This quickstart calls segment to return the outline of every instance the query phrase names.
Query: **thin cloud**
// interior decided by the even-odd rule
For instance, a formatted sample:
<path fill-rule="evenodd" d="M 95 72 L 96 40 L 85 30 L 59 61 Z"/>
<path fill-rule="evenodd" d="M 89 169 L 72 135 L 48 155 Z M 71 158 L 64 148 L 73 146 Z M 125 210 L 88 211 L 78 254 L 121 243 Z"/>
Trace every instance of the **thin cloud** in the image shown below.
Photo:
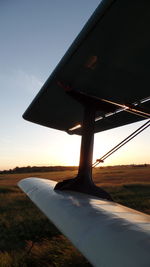
<path fill-rule="evenodd" d="M 17 87 L 20 87 L 28 91 L 33 92 L 33 91 L 35 92 L 37 91 L 42 87 L 43 83 L 39 78 L 32 74 L 30 74 L 22 70 L 15 70 L 14 73 L 15 78 L 17 85 Z"/>

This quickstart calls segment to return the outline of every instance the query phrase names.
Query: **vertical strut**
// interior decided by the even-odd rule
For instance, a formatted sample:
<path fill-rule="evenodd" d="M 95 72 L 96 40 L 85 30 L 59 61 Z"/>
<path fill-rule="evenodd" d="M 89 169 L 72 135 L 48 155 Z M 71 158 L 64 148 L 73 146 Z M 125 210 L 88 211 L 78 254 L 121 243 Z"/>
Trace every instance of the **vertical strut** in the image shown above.
<path fill-rule="evenodd" d="M 101 188 L 96 186 L 93 181 L 92 178 L 92 165 L 93 153 L 94 133 L 95 113 L 95 109 L 92 107 L 87 106 L 89 105 L 85 105 L 84 108 L 84 116 L 82 126 L 82 133 L 81 146 L 80 157 L 79 168 L 77 177 L 76 177 L 72 179 L 65 180 L 56 184 L 55 189 L 56 190 L 66 190 L 80 192 L 101 198 L 105 199 L 112 200 L 111 196 L 105 191 Z"/>
<path fill-rule="evenodd" d="M 85 179 L 89 179 L 92 180 L 92 166 L 93 152 L 94 134 L 95 113 L 95 111 L 94 109 L 90 109 L 87 107 L 85 107 L 84 112 L 84 117 L 82 127 L 82 137 L 81 142 L 80 159 L 78 175 L 79 179 L 80 179 L 81 176 L 83 180 L 83 177 L 88 177 Z"/>

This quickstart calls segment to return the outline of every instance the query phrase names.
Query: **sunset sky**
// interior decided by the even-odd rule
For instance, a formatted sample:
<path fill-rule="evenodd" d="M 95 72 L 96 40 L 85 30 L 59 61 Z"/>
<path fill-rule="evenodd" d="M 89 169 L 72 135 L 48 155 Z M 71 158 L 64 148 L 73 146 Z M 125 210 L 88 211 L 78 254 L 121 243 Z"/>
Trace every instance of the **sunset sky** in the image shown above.
<path fill-rule="evenodd" d="M 84 25 L 88 19 L 100 2 L 100 0 L 35 0 L 15 0 L 0 1 L 0 31 L 1 35 L 0 48 L 0 126 L 0 170 L 12 168 L 17 166 L 48 165 L 78 165 L 79 161 L 80 143 L 80 137 L 74 135 L 70 137 L 67 133 L 41 126 L 28 122 L 22 119 L 22 115 L 45 81 L 51 73 Z M 150 139 L 150 130 L 149 128 L 109 158 L 103 165 L 129 164 L 150 163 L 150 155 L 149 151 Z M 101 156 L 137 128 L 145 122 L 140 122 L 103 132 L 95 135 L 94 156 L 94 160 Z"/>

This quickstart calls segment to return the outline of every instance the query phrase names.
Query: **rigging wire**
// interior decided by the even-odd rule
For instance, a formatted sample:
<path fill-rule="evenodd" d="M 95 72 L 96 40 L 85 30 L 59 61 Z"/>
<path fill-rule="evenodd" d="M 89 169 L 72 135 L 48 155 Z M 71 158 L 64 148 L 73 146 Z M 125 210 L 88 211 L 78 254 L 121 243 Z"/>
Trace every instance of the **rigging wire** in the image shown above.
<path fill-rule="evenodd" d="M 97 159 L 95 163 L 94 162 L 92 166 L 93 168 L 95 167 L 99 164 L 103 162 L 104 162 L 104 160 L 120 148 L 131 140 L 135 137 L 140 133 L 150 126 L 150 120 L 149 120 L 145 123 L 143 123 L 145 124 L 141 126 L 131 134 L 122 141 L 119 143 L 109 151 L 101 157 L 102 158 Z"/>

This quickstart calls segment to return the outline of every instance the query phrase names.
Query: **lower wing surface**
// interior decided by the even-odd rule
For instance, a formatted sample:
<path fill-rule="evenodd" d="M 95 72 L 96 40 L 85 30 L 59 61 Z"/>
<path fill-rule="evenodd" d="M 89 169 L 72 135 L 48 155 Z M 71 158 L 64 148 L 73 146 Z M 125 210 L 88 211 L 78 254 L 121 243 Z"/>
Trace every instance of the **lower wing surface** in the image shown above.
<path fill-rule="evenodd" d="M 94 197 L 80 193 L 68 191 L 54 191 L 54 189 L 56 182 L 49 180 L 37 178 L 28 178 L 19 182 L 19 186 L 39 208 L 58 228 L 90 262 L 93 266 L 100 267 L 148 267 L 150 266 L 150 216 L 118 204 L 114 202 L 107 201 Z"/>

